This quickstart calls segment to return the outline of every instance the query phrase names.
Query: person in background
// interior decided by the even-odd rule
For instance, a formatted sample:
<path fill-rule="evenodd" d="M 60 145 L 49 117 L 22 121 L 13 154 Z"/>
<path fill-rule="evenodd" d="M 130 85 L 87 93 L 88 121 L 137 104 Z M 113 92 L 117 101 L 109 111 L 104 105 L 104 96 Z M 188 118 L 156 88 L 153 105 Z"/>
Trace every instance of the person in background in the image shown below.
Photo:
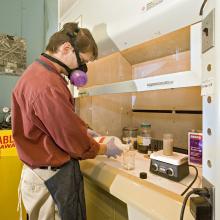
<path fill-rule="evenodd" d="M 83 183 L 78 161 L 96 157 L 96 155 L 104 155 L 116 157 L 122 153 L 121 149 L 116 145 L 113 139 L 106 144 L 99 144 L 91 137 L 96 135 L 77 115 L 74 111 L 74 104 L 73 99 L 67 85 L 68 84 L 63 75 L 67 75 L 71 83 L 78 87 L 85 85 L 87 78 L 87 68 L 86 63 L 95 60 L 98 55 L 97 46 L 89 30 L 85 28 L 79 28 L 77 23 L 66 23 L 61 30 L 53 34 L 49 40 L 45 53 L 42 53 L 40 57 L 27 68 L 17 83 L 12 94 L 12 130 L 15 143 L 20 160 L 24 163 L 19 188 L 19 205 L 22 200 L 30 220 L 77 219 L 75 220 L 86 219 Z"/>

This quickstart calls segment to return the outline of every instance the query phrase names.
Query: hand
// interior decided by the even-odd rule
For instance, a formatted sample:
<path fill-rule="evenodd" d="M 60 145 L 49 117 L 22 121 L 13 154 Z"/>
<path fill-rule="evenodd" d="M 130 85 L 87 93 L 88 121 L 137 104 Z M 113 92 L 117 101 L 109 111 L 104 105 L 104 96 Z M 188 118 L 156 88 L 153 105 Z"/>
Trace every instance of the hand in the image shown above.
<path fill-rule="evenodd" d="M 122 154 L 122 150 L 115 144 L 115 142 L 114 138 L 109 139 L 111 140 L 105 145 L 107 146 L 106 153 L 104 153 L 108 156 L 106 157 L 112 157 L 116 158 L 116 157 L 121 155 Z"/>
<path fill-rule="evenodd" d="M 88 128 L 87 130 L 87 134 L 93 137 L 94 138 L 95 137 L 102 136 L 100 134 L 93 130 Z"/>

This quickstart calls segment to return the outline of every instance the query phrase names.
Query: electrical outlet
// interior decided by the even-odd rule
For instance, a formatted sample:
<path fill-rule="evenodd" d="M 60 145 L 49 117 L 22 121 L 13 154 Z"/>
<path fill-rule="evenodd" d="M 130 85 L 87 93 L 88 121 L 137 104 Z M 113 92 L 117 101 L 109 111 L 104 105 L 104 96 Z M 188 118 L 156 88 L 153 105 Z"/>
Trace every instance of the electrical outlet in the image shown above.
<path fill-rule="evenodd" d="M 214 22 L 215 17 L 215 13 L 213 9 L 203 20 L 202 23 L 202 53 L 204 53 L 211 48 L 214 47 L 215 43 L 214 36 L 215 35 L 214 32 L 215 20 Z"/>
<path fill-rule="evenodd" d="M 214 187 L 206 178 L 202 177 L 202 188 L 207 188 L 209 192 L 210 196 L 210 198 L 207 198 L 208 202 L 211 204 L 212 208 L 212 220 L 215 220 L 214 214 L 215 212 L 214 213 L 215 203 L 215 189 Z"/>

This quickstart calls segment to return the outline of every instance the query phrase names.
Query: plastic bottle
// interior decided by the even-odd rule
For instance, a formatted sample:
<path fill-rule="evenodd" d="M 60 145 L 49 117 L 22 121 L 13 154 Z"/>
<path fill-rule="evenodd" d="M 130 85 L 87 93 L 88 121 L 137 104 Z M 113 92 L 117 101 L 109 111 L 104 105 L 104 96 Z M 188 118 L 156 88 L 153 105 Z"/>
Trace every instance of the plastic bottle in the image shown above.
<path fill-rule="evenodd" d="M 137 145 L 138 152 L 147 154 L 148 153 L 148 149 L 150 149 L 151 143 L 151 125 L 148 123 L 144 122 L 142 123 L 141 123 L 138 136 L 137 137 L 137 141 L 138 147 Z"/>

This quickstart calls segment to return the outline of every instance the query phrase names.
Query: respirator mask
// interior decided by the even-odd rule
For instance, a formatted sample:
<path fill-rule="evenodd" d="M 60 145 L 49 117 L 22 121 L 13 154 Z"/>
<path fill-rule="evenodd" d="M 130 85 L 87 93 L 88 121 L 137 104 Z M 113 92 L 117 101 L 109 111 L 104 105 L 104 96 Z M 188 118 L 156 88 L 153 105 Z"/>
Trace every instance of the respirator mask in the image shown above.
<path fill-rule="evenodd" d="M 79 51 L 75 43 L 75 40 L 77 35 L 79 31 L 79 28 L 74 34 L 74 35 L 67 33 L 71 40 L 71 44 L 74 49 L 74 51 L 76 55 L 78 67 L 73 69 L 70 68 L 62 62 L 55 58 L 47 54 L 43 53 L 41 55 L 54 62 L 58 64 L 64 68 L 67 72 L 68 73 L 68 77 L 71 83 L 72 84 L 77 87 L 80 87 L 85 86 L 88 80 L 86 72 L 88 71 L 87 65 L 84 62 L 83 64 L 79 55 Z"/>

